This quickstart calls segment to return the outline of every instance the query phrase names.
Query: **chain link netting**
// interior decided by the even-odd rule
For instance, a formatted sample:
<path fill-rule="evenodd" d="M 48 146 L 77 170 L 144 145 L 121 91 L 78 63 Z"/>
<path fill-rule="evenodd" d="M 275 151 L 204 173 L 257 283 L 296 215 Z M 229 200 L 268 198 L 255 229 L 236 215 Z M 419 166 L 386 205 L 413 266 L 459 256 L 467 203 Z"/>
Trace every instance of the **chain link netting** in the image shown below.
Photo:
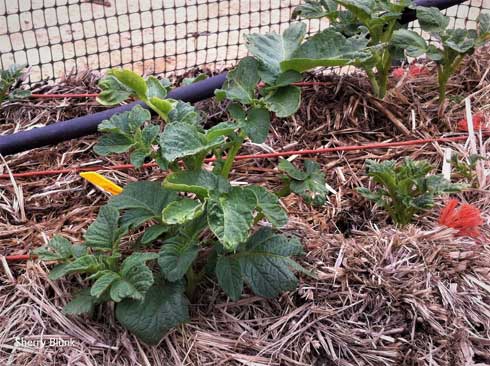
<path fill-rule="evenodd" d="M 192 68 L 205 66 L 215 70 L 232 65 L 246 54 L 242 35 L 255 32 L 282 31 L 289 25 L 291 12 L 302 0 L 244 0 L 236 1 L 208 0 L 0 0 L 0 68 L 5 68 L 14 63 L 32 66 L 30 82 L 56 78 L 64 74 L 88 69 L 101 71 L 113 67 L 130 68 L 141 74 L 163 73 L 170 74 L 181 73 Z M 473 0 L 446 10 L 452 18 L 451 26 L 474 28 L 476 19 L 481 10 L 490 8 L 490 0 Z M 309 31 L 314 32 L 325 24 L 313 19 L 309 24 Z"/>

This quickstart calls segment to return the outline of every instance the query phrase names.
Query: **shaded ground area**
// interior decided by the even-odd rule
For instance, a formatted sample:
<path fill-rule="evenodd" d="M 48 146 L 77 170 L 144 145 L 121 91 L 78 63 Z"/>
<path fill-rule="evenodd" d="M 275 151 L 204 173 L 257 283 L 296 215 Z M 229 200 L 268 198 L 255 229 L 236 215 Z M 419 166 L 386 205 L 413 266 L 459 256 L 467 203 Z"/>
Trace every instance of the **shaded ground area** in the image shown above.
<path fill-rule="evenodd" d="M 234 302 L 230 301 L 210 278 L 204 282 L 192 307 L 191 322 L 174 330 L 156 347 L 146 347 L 115 323 L 110 306 L 100 308 L 93 318 L 67 317 L 60 312 L 73 290 L 84 285 L 79 278 L 52 282 L 47 279 L 48 266 L 36 261 L 13 264 L 0 259 L 0 363 L 19 365 L 217 365 L 490 365 L 490 313 L 489 178 L 483 185 L 458 196 L 481 208 L 485 223 L 480 241 L 454 237 L 452 230 L 438 227 L 437 218 L 443 199 L 438 200 L 436 209 L 417 218 L 415 223 L 402 230 L 392 227 L 385 213 L 360 197 L 353 189 L 368 184 L 364 166 L 365 159 L 396 159 L 406 156 L 429 160 L 440 171 L 443 151 L 439 143 L 404 148 L 348 152 L 311 157 L 321 164 L 329 185 L 335 190 L 324 207 L 314 209 L 293 195 L 282 200 L 291 217 L 284 230 L 301 238 L 307 253 L 301 264 L 317 272 L 317 279 L 303 277 L 299 289 L 269 301 L 249 294 Z M 275 121 L 266 144 L 245 146 L 243 153 L 287 150 L 457 135 L 455 124 L 464 114 L 464 97 L 472 94 L 473 110 L 490 111 L 490 56 L 487 48 L 468 61 L 449 85 L 450 102 L 443 117 L 438 117 L 435 82 L 431 76 L 399 81 L 384 103 L 370 96 L 367 81 L 360 75 L 310 76 L 330 84 L 304 88 L 302 108 L 293 118 Z M 0 182 L 0 255 L 24 254 L 43 244 L 57 232 L 78 241 L 108 197 L 83 181 L 76 173 Z M 1 169 L 17 172 L 71 166 L 128 163 L 125 156 L 102 158 L 91 152 L 97 136 L 86 138 L 7 157 Z M 34 101 L 9 104 L 0 118 L 0 134 L 74 117 L 101 109 L 94 101 Z M 276 186 L 281 183 L 275 160 L 236 162 L 233 173 L 233 181 Z M 47 347 L 41 353 L 30 347 L 15 347 L 15 336 L 37 340 L 42 335 L 74 339 L 75 345 L 64 348 Z M 65 80 L 38 92 L 96 91 L 94 75 L 87 74 Z M 153 168 L 139 171 L 112 171 L 102 173 L 122 185 L 134 180 L 159 179 L 165 174 Z M 198 104 L 210 124 L 226 118 L 223 106 L 207 101 Z M 460 154 L 468 153 L 464 144 L 445 144 Z M 406 137 L 397 125 L 403 123 L 410 131 Z M 482 141 L 480 152 L 488 151 L 488 141 Z"/>

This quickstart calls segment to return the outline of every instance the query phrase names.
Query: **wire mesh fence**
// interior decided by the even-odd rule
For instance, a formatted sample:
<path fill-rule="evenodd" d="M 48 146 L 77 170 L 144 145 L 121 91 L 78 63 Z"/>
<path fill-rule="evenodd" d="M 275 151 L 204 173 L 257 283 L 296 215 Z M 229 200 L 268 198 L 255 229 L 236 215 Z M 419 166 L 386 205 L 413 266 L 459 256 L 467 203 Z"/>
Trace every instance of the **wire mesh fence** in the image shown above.
<path fill-rule="evenodd" d="M 0 0 L 0 68 L 5 68 L 14 63 L 32 65 L 30 81 L 34 82 L 43 79 L 53 79 L 65 73 L 76 72 L 84 69 L 103 70 L 113 67 L 128 67 L 141 74 L 163 73 L 168 74 L 182 72 L 198 66 L 217 68 L 232 65 L 246 54 L 242 35 L 255 32 L 281 31 L 289 25 L 291 12 L 302 0 L 244 0 L 236 1 L 208 0 Z M 475 28 L 477 15 L 484 9 L 490 9 L 490 0 L 473 0 L 446 10 L 452 18 L 451 26 Z M 325 24 L 313 19 L 309 24 L 309 31 L 314 32 Z"/>

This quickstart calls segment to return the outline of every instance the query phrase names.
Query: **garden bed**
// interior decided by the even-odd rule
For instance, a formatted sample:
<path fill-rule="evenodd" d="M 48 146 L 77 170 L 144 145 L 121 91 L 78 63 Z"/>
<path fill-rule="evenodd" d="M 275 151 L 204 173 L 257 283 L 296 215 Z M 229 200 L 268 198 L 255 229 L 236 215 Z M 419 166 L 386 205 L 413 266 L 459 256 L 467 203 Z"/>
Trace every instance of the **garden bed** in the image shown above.
<path fill-rule="evenodd" d="M 395 228 L 383 210 L 373 210 L 373 204 L 360 196 L 354 188 L 367 185 L 365 159 L 387 160 L 408 157 L 428 160 L 440 171 L 445 145 L 460 153 L 467 151 L 463 143 L 438 144 L 434 143 L 398 148 L 334 153 L 303 157 L 318 161 L 333 191 L 322 208 L 313 208 L 294 195 L 281 199 L 289 214 L 289 222 L 283 230 L 300 237 L 307 253 L 301 264 L 317 273 L 317 278 L 302 276 L 299 288 L 273 300 L 266 300 L 248 293 L 237 301 L 231 301 L 210 281 L 204 281 L 191 308 L 191 321 L 171 331 L 157 347 L 147 347 L 115 322 L 110 306 L 104 306 L 92 318 L 66 316 L 60 312 L 74 286 L 79 287 L 79 278 L 54 282 L 47 279 L 48 266 L 38 261 L 13 263 L 2 260 L 0 291 L 0 363 L 19 365 L 52 364 L 107 365 L 111 364 L 174 365 L 228 364 L 257 365 L 471 365 L 490 363 L 490 309 L 489 184 L 458 195 L 480 209 L 485 223 L 480 240 L 454 236 L 454 231 L 437 225 L 442 200 L 438 200 L 435 209 L 417 218 L 415 223 L 403 229 Z M 304 88 L 301 110 L 289 119 L 274 120 L 266 143 L 262 145 L 247 144 L 241 152 L 245 154 L 318 148 L 458 135 L 456 124 L 465 114 L 464 98 L 472 94 L 472 111 L 490 111 L 490 56 L 487 48 L 465 62 L 448 86 L 449 105 L 442 118 L 438 117 L 437 84 L 431 75 L 389 82 L 397 85 L 383 102 L 371 96 L 369 82 L 360 74 L 328 75 L 311 75 L 305 78 L 326 83 Z M 0 208 L 0 255 L 25 254 L 43 245 L 57 233 L 78 242 L 108 196 L 81 179 L 76 172 L 49 176 L 2 180 Z M 91 151 L 97 136 L 81 139 L 6 157 L 2 173 L 8 172 L 6 165 L 14 172 L 63 168 L 69 166 L 126 164 L 126 156 L 102 158 Z M 103 109 L 94 100 L 36 100 L 14 102 L 5 108 L 5 121 L 0 121 L 0 133 L 7 133 L 90 113 Z M 231 177 L 236 184 L 245 182 L 275 187 L 281 183 L 275 159 L 236 161 Z M 86 74 L 67 78 L 55 86 L 39 87 L 39 92 L 96 92 L 96 75 Z M 35 340 L 40 335 L 74 340 L 74 345 L 66 348 L 48 347 L 39 354 L 22 346 L 13 350 L 16 337 Z M 139 170 L 109 171 L 101 173 L 120 185 L 138 180 L 163 178 L 164 172 L 149 168 Z M 207 124 L 226 120 L 226 110 L 214 101 L 203 101 L 196 105 L 207 114 Z"/>

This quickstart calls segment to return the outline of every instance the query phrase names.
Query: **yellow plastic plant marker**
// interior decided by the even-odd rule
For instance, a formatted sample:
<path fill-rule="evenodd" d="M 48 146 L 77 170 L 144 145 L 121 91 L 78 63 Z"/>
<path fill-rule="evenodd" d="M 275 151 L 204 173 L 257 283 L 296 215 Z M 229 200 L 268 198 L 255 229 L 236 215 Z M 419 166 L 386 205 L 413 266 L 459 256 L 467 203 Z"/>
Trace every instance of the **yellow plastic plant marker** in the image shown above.
<path fill-rule="evenodd" d="M 104 191 L 114 195 L 120 194 L 123 190 L 123 188 L 119 186 L 110 180 L 99 174 L 95 172 L 81 172 L 80 176 L 97 187 Z"/>

